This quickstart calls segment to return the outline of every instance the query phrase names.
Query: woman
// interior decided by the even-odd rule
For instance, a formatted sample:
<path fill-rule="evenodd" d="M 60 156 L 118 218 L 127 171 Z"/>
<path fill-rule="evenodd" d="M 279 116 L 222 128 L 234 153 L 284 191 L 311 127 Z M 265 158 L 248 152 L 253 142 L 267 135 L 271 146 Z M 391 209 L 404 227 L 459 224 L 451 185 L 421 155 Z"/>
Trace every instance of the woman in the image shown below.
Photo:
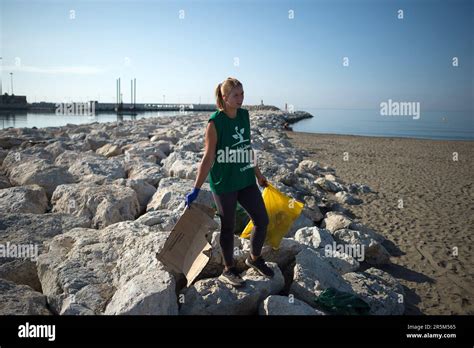
<path fill-rule="evenodd" d="M 205 151 L 192 192 L 186 195 L 186 205 L 189 206 L 197 197 L 201 187 L 208 175 L 211 189 L 221 221 L 220 245 L 224 261 L 224 269 L 219 279 L 234 286 L 242 286 L 245 282 L 236 269 L 233 257 L 235 215 L 237 200 L 250 216 L 255 227 L 251 235 L 251 251 L 245 262 L 248 266 L 253 268 L 266 277 L 273 277 L 274 273 L 271 268 L 267 266 L 261 254 L 269 221 L 265 206 L 259 189 L 256 183 L 256 177 L 260 186 L 264 187 L 269 185 L 256 164 L 254 152 L 251 147 L 249 114 L 247 110 L 241 108 L 244 97 L 243 85 L 236 79 L 230 77 L 217 86 L 215 92 L 218 110 L 211 115 L 208 121 L 205 138 Z"/>

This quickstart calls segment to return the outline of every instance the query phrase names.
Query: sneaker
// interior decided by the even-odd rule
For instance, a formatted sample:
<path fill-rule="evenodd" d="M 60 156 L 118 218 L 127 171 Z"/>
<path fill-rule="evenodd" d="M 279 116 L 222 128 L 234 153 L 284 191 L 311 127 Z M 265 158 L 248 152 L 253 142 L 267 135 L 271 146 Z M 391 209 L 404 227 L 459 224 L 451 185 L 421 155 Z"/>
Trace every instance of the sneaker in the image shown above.
<path fill-rule="evenodd" d="M 260 273 L 262 275 L 271 278 L 274 276 L 274 272 L 271 268 L 267 266 L 264 260 L 261 256 L 255 260 L 252 260 L 250 256 L 245 260 L 246 265 L 253 268 L 254 269 Z"/>
<path fill-rule="evenodd" d="M 222 274 L 220 275 L 218 279 L 228 284 L 235 286 L 241 286 L 245 284 L 245 280 L 241 278 L 241 277 L 236 268 L 235 267 L 231 267 L 228 271 L 224 270 Z"/>

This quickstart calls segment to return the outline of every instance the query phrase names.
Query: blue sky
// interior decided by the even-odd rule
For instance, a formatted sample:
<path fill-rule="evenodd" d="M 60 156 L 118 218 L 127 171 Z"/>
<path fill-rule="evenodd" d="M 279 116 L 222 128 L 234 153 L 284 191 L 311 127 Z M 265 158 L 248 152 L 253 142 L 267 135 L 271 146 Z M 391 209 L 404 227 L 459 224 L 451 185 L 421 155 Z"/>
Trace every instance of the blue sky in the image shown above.
<path fill-rule="evenodd" d="M 228 76 L 237 77 L 244 85 L 247 104 L 263 102 L 281 107 L 287 102 L 297 109 L 311 108 L 377 108 L 381 101 L 392 100 L 420 102 L 424 110 L 474 110 L 473 61 L 474 0 L 422 0 L 400 1 L 391 0 L 257 1 L 202 0 L 198 1 L 110 1 L 1 0 L 1 46 L 3 91 L 11 92 L 9 72 L 13 72 L 15 94 L 27 95 L 29 101 L 54 101 L 98 99 L 103 102 L 113 102 L 115 98 L 115 78 L 121 77 L 125 103 L 130 99 L 130 78 L 137 77 L 137 102 L 162 102 L 164 94 L 168 103 L 214 103 L 214 87 Z M 459 67 L 452 67 L 452 57 L 459 57 Z M 343 57 L 349 57 L 349 67 L 343 67 Z M 399 8 L 404 11 L 404 19 L 397 18 Z M 294 10 L 294 19 L 289 19 L 289 10 Z M 75 11 L 75 19 L 70 18 L 70 10 Z M 184 10 L 184 19 L 180 19 L 180 10 Z M 240 61 L 235 67 L 235 58 Z"/>

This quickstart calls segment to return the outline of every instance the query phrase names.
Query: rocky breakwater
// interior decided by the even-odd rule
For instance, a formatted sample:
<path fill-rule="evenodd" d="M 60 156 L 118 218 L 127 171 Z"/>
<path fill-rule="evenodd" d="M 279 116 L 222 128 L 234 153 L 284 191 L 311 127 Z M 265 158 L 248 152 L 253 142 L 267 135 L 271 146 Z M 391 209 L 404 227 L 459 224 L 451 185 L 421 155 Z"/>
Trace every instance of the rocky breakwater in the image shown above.
<path fill-rule="evenodd" d="M 277 250 L 265 246 L 263 254 L 275 272 L 275 278 L 265 279 L 243 263 L 249 250 L 249 241 L 235 236 L 236 263 L 247 282 L 243 288 L 232 288 L 217 280 L 223 266 L 219 246 L 219 228 L 207 237 L 213 247 L 209 263 L 191 286 L 187 287 L 182 275 L 171 272 L 155 258 L 184 208 L 184 195 L 192 189 L 204 149 L 204 136 L 208 113 L 127 121 L 35 129 L 7 129 L 0 132 L 0 289 L 0 314 L 53 314 L 76 315 L 105 314 L 164 314 L 168 315 L 209 314 L 255 314 L 268 315 L 291 314 L 324 315 L 313 300 L 325 289 L 331 287 L 358 295 L 370 305 L 371 314 L 400 314 L 404 312 L 403 289 L 394 278 L 376 267 L 391 260 L 384 246 L 385 238 L 355 219 L 350 212 L 350 204 L 363 204 L 364 196 L 372 193 L 369 187 L 355 183 L 346 184 L 338 178 L 334 169 L 305 159 L 306 152 L 292 147 L 281 127 L 289 115 L 279 110 L 253 110 L 251 114 L 252 142 L 262 174 L 279 190 L 305 203 L 303 213 L 295 222 Z M 214 206 L 209 184 L 205 183 L 198 198 L 199 203 Z"/>

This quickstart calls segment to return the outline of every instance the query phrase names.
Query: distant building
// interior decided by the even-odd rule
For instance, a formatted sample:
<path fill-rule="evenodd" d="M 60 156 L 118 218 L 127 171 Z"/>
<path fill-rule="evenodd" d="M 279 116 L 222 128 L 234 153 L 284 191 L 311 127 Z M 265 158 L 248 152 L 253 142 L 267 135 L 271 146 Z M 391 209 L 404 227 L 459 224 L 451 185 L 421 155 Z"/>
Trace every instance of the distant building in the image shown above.
<path fill-rule="evenodd" d="M 0 109 L 8 110 L 11 109 L 27 109 L 28 107 L 26 96 L 23 96 L 9 95 L 6 93 L 2 95 L 0 95 Z"/>

